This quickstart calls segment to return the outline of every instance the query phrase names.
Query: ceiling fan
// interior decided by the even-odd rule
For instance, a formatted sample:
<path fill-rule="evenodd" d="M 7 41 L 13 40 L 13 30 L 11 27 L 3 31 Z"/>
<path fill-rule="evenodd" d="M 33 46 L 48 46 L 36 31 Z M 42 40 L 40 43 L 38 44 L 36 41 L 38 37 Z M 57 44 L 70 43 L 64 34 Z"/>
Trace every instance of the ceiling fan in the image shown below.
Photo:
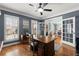
<path fill-rule="evenodd" d="M 40 12 L 40 15 L 43 15 L 43 11 L 50 12 L 53 10 L 51 9 L 44 9 L 44 7 L 49 3 L 39 3 L 39 5 L 36 10 L 36 11 Z M 35 6 L 32 4 L 28 4 L 33 7 Z"/>

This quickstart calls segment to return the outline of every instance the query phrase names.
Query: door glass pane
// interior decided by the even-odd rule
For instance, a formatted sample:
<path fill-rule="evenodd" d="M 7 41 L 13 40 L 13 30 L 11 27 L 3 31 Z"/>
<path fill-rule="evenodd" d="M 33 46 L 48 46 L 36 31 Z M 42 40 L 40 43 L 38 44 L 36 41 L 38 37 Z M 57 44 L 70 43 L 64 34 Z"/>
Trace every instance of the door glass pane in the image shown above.
<path fill-rule="evenodd" d="M 70 34 L 70 38 L 73 38 L 73 34 Z"/>
<path fill-rule="evenodd" d="M 37 21 L 33 20 L 31 22 L 31 28 L 32 34 L 36 36 L 37 38 Z"/>
<path fill-rule="evenodd" d="M 63 35 L 63 39 L 65 42 L 65 37 Z"/>
<path fill-rule="evenodd" d="M 66 41 L 68 42 L 69 38 L 66 37 Z"/>
<path fill-rule="evenodd" d="M 73 43 L 73 39 L 71 38 L 70 37 L 70 42 Z"/>

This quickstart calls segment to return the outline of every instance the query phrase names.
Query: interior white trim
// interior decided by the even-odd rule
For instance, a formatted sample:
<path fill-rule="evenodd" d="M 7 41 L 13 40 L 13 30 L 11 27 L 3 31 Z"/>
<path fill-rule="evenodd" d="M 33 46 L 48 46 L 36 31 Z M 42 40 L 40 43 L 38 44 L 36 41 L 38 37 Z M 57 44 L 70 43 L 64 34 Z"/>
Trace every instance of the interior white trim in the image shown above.
<path fill-rule="evenodd" d="M 76 11 L 79 11 L 79 7 L 75 8 L 74 8 L 67 11 L 61 13 L 55 14 L 54 15 L 44 19 L 43 17 L 44 20 L 49 20 L 47 19 L 51 18 L 49 19 L 57 17 L 64 14 Z"/>
<path fill-rule="evenodd" d="M 30 14 L 18 11 L 5 7 L 1 5 L 0 4 L 0 9 L 4 10 L 15 13 L 22 15 L 28 16 L 29 18 L 29 16 L 36 19 L 41 20 L 45 20 L 49 18 L 53 18 L 57 16 L 61 15 L 75 11 L 79 10 L 79 7 L 76 7 L 72 9 L 68 10 L 67 11 L 56 14 L 52 14 L 52 15 L 46 18 L 37 17 Z"/>
<path fill-rule="evenodd" d="M 5 41 L 5 36 L 6 26 L 5 22 L 6 24 L 5 20 L 6 21 L 5 17 L 6 15 L 10 17 L 16 17 L 18 21 L 18 38 L 17 38 L 19 41 L 19 17 L 11 15 L 4 14 L 4 41 L 8 42 L 7 41 L 6 39 Z"/>
<path fill-rule="evenodd" d="M 3 10 L 8 11 L 14 13 L 21 15 L 22 15 L 32 18 L 40 20 L 38 19 L 41 19 L 34 16 L 27 13 L 22 12 L 11 9 L 8 8 L 0 5 L 0 10 Z"/>
<path fill-rule="evenodd" d="M 19 41 L 17 42 L 12 43 L 4 45 L 3 44 L 3 48 L 9 46 L 21 43 Z"/>
<path fill-rule="evenodd" d="M 75 16 L 73 17 L 67 18 L 62 21 L 66 20 L 73 19 L 73 43 L 67 42 L 63 40 L 63 34 L 62 37 L 62 43 L 69 45 L 73 47 L 75 47 L 76 46 L 75 41 Z M 63 24 L 62 23 L 62 25 L 63 25 Z"/>

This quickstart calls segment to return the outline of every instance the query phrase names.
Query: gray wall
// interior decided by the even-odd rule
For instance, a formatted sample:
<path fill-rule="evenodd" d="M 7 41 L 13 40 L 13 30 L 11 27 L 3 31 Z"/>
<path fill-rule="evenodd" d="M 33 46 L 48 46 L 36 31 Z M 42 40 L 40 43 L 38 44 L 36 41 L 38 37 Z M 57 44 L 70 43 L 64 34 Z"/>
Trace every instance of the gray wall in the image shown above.
<path fill-rule="evenodd" d="M 30 18 L 22 17 L 20 17 L 19 24 L 19 34 L 25 34 L 23 31 L 23 20 L 27 20 L 29 23 L 29 33 L 31 33 L 31 22 Z"/>
<path fill-rule="evenodd" d="M 73 12 L 72 12 L 65 14 L 62 15 L 63 19 L 68 18 L 75 16 L 79 16 L 79 11 L 75 11 Z"/>
<path fill-rule="evenodd" d="M 7 11 L 1 10 L 1 14 L 2 13 L 0 17 L 0 41 L 4 40 L 4 14 L 12 15 L 15 16 L 19 17 L 19 35 L 23 34 L 23 20 L 24 18 L 29 21 L 29 33 L 31 33 L 31 20 L 33 19 L 34 20 L 38 20 L 36 19 L 22 15 L 16 14 L 17 13 L 12 13 Z M 14 42 L 15 42 L 15 41 L 14 40 Z"/>
<path fill-rule="evenodd" d="M 79 16 L 75 16 L 77 17 L 74 19 L 76 19 L 75 24 L 75 30 L 76 34 L 75 32 L 77 38 L 78 36 L 79 38 Z"/>
<path fill-rule="evenodd" d="M 0 41 L 4 40 L 4 16 L 3 12 L 1 12 L 0 19 Z"/>
<path fill-rule="evenodd" d="M 74 23 L 75 27 L 75 33 L 73 33 L 77 36 L 74 37 L 79 37 L 79 11 L 73 11 L 75 12 L 68 13 L 63 15 L 63 19 L 69 18 L 75 16 L 75 25 Z"/>

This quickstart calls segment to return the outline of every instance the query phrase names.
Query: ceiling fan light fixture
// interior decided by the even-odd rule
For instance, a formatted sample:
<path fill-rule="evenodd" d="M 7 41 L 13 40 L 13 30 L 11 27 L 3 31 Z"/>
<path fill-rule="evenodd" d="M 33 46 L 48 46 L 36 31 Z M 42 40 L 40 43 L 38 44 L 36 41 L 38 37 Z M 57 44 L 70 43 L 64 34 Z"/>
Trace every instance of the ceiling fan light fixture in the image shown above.
<path fill-rule="evenodd" d="M 43 10 L 44 9 L 40 8 L 39 7 L 38 12 L 43 12 Z"/>

